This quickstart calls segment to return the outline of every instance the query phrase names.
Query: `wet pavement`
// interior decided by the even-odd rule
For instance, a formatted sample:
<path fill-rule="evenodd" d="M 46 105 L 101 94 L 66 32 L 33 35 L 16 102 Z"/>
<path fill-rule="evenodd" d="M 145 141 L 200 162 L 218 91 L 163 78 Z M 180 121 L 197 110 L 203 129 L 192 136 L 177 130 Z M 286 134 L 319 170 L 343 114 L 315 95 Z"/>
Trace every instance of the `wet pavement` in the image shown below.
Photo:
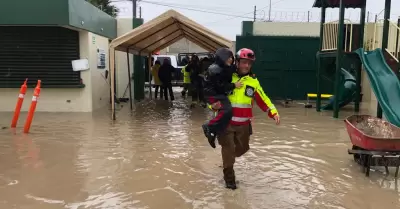
<path fill-rule="evenodd" d="M 257 109 L 250 151 L 236 163 L 236 170 L 239 189 L 235 191 L 226 190 L 223 186 L 220 149 L 211 149 L 203 136 L 200 126 L 209 112 L 200 108 L 190 109 L 188 104 L 181 100 L 176 100 L 172 105 L 164 101 L 146 101 L 136 105 L 132 114 L 127 104 L 119 111 L 117 121 L 111 122 L 108 109 L 93 114 L 71 113 L 36 113 L 30 135 L 21 135 L 21 127 L 16 130 L 0 129 L 0 208 L 33 209 L 56 209 L 60 208 L 79 209 L 85 208 L 118 209 L 142 208 L 157 209 L 215 208 L 236 209 L 268 209 L 336 208 L 365 209 L 400 208 L 398 185 L 392 170 L 389 176 L 384 176 L 384 169 L 380 168 L 372 172 L 370 177 L 365 177 L 360 168 L 346 152 L 351 145 L 342 120 L 333 120 L 330 113 L 319 114 L 313 109 L 305 109 L 301 107 L 278 107 L 282 118 L 282 124 L 277 126 Z M 0 113 L 0 126 L 8 126 L 11 120 L 11 113 Z M 22 127 L 26 115 L 22 114 L 19 126 Z"/>

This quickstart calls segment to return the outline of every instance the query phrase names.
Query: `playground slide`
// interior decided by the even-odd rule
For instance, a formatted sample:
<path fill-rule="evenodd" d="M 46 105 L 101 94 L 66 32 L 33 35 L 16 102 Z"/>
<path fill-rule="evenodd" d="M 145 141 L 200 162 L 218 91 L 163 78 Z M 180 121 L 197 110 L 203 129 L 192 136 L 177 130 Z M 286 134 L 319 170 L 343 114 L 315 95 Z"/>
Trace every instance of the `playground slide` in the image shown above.
<path fill-rule="evenodd" d="M 361 48 L 356 51 L 359 56 L 363 64 L 368 76 L 374 93 L 378 101 L 382 108 L 383 113 L 388 121 L 395 125 L 400 127 L 400 81 L 392 70 L 388 65 L 385 60 L 382 49 L 377 49 L 373 51 L 366 52 Z"/>
<path fill-rule="evenodd" d="M 342 68 L 341 71 L 341 82 L 342 82 L 338 97 L 339 97 L 339 108 L 340 108 L 345 106 L 354 100 L 356 91 L 356 80 L 353 75 L 346 70 Z M 324 110 L 332 110 L 333 108 L 335 97 L 337 95 L 333 95 L 335 96 L 330 97 L 329 102 L 325 105 L 321 107 Z"/>

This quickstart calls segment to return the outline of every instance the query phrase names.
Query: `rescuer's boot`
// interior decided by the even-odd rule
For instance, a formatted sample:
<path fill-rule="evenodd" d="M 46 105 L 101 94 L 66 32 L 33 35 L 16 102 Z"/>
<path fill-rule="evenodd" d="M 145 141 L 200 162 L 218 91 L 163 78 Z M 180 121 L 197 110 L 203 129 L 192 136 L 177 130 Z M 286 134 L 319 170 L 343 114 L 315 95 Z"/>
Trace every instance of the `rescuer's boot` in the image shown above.
<path fill-rule="evenodd" d="M 235 178 L 235 175 L 233 167 L 227 167 L 229 168 L 225 168 L 223 169 L 225 184 L 226 184 L 226 188 L 234 190 L 237 189 Z"/>

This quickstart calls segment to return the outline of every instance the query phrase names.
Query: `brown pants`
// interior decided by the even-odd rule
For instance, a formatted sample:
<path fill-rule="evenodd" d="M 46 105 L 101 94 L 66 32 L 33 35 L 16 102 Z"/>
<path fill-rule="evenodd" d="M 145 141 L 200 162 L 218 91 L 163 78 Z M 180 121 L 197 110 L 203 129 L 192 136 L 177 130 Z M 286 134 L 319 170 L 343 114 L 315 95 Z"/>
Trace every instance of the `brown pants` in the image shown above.
<path fill-rule="evenodd" d="M 240 125 L 242 126 L 229 125 L 224 133 L 218 135 L 218 141 L 222 148 L 221 149 L 223 164 L 223 169 L 232 169 L 235 162 L 235 158 L 243 155 L 250 149 L 249 145 L 250 135 L 250 124 L 248 125 Z"/>

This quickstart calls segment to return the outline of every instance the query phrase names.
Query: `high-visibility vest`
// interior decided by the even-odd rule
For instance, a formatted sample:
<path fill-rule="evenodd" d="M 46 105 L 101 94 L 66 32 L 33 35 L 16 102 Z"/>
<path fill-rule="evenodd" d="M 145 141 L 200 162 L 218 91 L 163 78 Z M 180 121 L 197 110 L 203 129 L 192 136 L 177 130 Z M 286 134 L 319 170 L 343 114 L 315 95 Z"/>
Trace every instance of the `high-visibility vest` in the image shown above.
<path fill-rule="evenodd" d="M 187 84 L 190 83 L 191 83 L 190 74 L 190 72 L 186 72 L 186 69 L 187 65 L 183 67 L 181 71 L 183 74 L 183 83 Z"/>
<path fill-rule="evenodd" d="M 156 85 L 160 85 L 162 84 L 159 78 L 158 74 L 160 67 L 161 66 L 157 64 L 153 66 L 151 70 L 152 75 L 154 80 L 154 84 Z"/>
<path fill-rule="evenodd" d="M 240 81 L 244 84 L 241 88 L 235 88 L 232 92 L 228 97 L 231 103 L 233 110 L 233 116 L 231 120 L 231 125 L 242 125 L 250 123 L 251 119 L 253 116 L 252 109 L 254 100 L 260 108 L 265 112 L 268 112 L 268 116 L 271 118 L 278 114 L 277 110 L 267 95 L 266 95 L 257 79 L 249 75 L 240 77 L 235 73 L 232 78 L 233 83 Z"/>

